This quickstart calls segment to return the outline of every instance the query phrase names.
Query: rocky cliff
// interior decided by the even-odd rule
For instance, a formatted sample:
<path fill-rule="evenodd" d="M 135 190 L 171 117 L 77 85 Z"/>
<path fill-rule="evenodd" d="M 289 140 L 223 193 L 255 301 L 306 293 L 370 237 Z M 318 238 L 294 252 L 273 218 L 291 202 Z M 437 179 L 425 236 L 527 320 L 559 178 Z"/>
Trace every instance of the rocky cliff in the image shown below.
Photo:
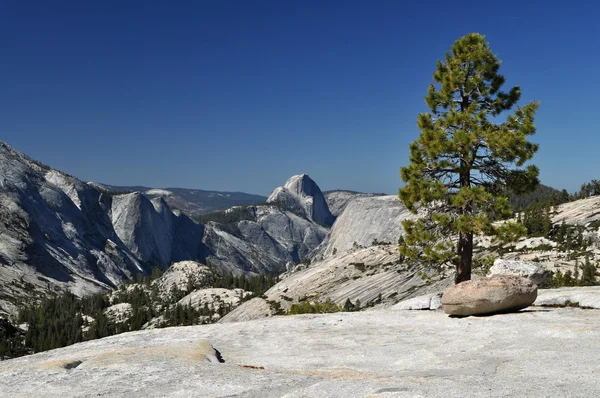
<path fill-rule="evenodd" d="M 328 229 L 308 219 L 274 205 L 249 206 L 243 209 L 245 213 L 240 221 L 234 222 L 234 227 L 211 222 L 206 225 L 204 241 L 211 251 L 207 258 L 210 263 L 218 269 L 229 272 L 263 273 L 278 274 L 287 270 L 299 263 L 323 241 L 328 233 Z"/>
<path fill-rule="evenodd" d="M 396 196 L 374 196 L 372 197 L 356 197 L 347 204 L 344 211 L 338 217 L 333 225 L 330 233 L 317 250 L 311 254 L 312 258 L 317 260 L 357 249 L 371 246 L 375 244 L 396 244 L 402 232 L 402 221 L 413 216 Z"/>
<path fill-rule="evenodd" d="M 346 207 L 353 199 L 363 197 L 386 196 L 382 194 L 362 193 L 354 191 L 344 190 L 331 190 L 329 191 L 325 191 L 324 194 L 329 209 L 334 216 L 337 217 L 343 212 Z"/>
<path fill-rule="evenodd" d="M 267 199 L 267 203 L 278 203 L 304 215 L 311 220 L 319 224 L 326 226 L 331 226 L 336 218 L 331 214 L 324 196 L 317 184 L 306 174 L 293 176 L 287 181 L 283 187 L 276 188 Z"/>
<path fill-rule="evenodd" d="M 81 295 L 112 289 L 138 273 L 148 274 L 153 266 L 165 268 L 174 262 L 189 260 L 208 261 L 219 270 L 230 273 L 263 273 L 278 274 L 296 265 L 322 242 L 333 219 L 319 187 L 307 175 L 292 177 L 273 199 L 272 204 L 244 207 L 246 215 L 229 225 L 212 222 L 205 225 L 197 223 L 181 212 L 170 208 L 161 194 L 152 198 L 139 192 L 116 194 L 97 184 L 84 183 L 73 177 L 35 161 L 0 141 L 0 313 L 13 312 L 17 303 L 55 291 L 69 291 Z"/>
<path fill-rule="evenodd" d="M 265 298 L 257 298 L 243 304 L 224 318 L 221 322 L 232 322 L 259 318 L 275 313 L 274 308 L 289 310 L 293 304 L 297 304 L 307 300 L 332 300 L 335 304 L 344 305 L 347 299 L 354 303 L 358 300 L 363 306 L 369 307 L 393 304 L 399 300 L 421 294 L 442 290 L 452 283 L 451 272 L 436 273 L 418 264 L 409 265 L 403 261 L 397 250 L 397 242 L 403 231 L 401 221 L 409 217 L 414 217 L 396 197 L 388 196 L 357 197 L 350 201 L 343 212 L 336 220 L 330 232 L 320 246 L 311 253 L 311 265 L 301 264 L 281 276 L 281 281 L 265 293 Z"/>
<path fill-rule="evenodd" d="M 144 266 L 116 232 L 111 221 L 112 198 L 68 175 L 58 172 L 36 162 L 0 141 L 0 265 L 0 311 L 6 312 L 12 308 L 6 301 L 13 301 L 49 290 L 69 290 L 82 294 L 99 291 L 114 286 L 122 280 L 145 270 Z"/>

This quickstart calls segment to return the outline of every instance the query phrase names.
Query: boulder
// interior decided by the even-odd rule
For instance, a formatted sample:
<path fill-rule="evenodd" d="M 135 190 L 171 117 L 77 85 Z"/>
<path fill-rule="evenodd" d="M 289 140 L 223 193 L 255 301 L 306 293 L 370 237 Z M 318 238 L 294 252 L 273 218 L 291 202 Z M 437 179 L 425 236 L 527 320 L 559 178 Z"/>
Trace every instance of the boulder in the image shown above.
<path fill-rule="evenodd" d="M 530 306 L 537 298 L 537 286 L 529 279 L 511 275 L 496 275 L 491 277 L 468 281 L 452 286 L 445 291 L 442 297 L 442 308 L 447 314 L 452 315 L 464 316 L 489 314 L 501 312 L 514 312 Z"/>
<path fill-rule="evenodd" d="M 510 275 L 519 276 L 530 279 L 534 284 L 538 285 L 544 281 L 550 274 L 550 271 L 546 269 L 543 265 L 535 262 L 513 260 L 497 259 L 494 263 L 489 272 L 489 276 L 498 275 Z"/>

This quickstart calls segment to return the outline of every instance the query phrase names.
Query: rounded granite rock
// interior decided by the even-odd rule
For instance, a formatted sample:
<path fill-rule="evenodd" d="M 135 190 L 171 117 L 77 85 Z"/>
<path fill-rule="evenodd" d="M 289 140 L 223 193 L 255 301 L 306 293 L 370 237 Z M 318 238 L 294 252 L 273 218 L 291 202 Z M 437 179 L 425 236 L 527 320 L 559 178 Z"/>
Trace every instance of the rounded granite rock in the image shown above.
<path fill-rule="evenodd" d="M 534 303 L 537 297 L 537 286 L 529 279 L 517 276 L 507 275 L 496 275 L 489 278 L 485 278 L 463 282 L 447 289 L 442 295 L 442 307 L 445 313 L 450 315 L 465 316 L 490 314 L 502 312 L 514 312 L 525 308 Z"/>

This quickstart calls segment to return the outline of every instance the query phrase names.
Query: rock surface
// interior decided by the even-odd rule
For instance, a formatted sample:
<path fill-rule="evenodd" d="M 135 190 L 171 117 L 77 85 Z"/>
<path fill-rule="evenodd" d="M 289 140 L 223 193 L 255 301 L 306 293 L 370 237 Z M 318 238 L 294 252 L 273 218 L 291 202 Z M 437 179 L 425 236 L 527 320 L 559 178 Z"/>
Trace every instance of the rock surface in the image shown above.
<path fill-rule="evenodd" d="M 333 190 L 329 191 L 323 192 L 328 206 L 331 213 L 336 217 L 342 214 L 349 202 L 357 198 L 379 196 L 383 196 L 383 194 L 362 193 L 353 191 L 343 190 Z"/>
<path fill-rule="evenodd" d="M 592 286 L 588 287 L 564 287 L 553 289 L 542 289 L 538 290 L 538 296 L 534 304 L 536 306 L 549 306 L 554 307 L 571 306 L 583 308 L 600 309 L 600 286 Z"/>
<path fill-rule="evenodd" d="M 305 299 L 312 300 L 317 298 L 322 301 L 329 299 L 342 307 L 349 298 L 353 304 L 359 299 L 361 307 L 393 305 L 401 300 L 424 294 L 439 292 L 452 284 L 452 277 L 446 272 L 433 276 L 431 271 L 420 265 L 410 266 L 402 262 L 396 244 L 402 231 L 401 221 L 409 217 L 414 217 L 396 197 L 386 196 L 359 197 L 351 201 L 336 221 L 329 235 L 310 256 L 312 262 L 309 266 L 302 264 L 281 276 L 282 280 L 266 293 L 266 300 L 254 300 L 245 303 L 224 317 L 221 322 L 231 322 L 261 318 L 274 313 L 273 305 L 279 305 L 283 311 L 289 310 L 293 304 Z"/>
<path fill-rule="evenodd" d="M 530 279 L 534 284 L 538 285 L 544 281 L 551 273 L 542 264 L 533 262 L 501 259 L 496 259 L 489 271 L 489 276 L 498 275 L 511 275 L 524 277 Z"/>
<path fill-rule="evenodd" d="M 324 196 L 317 184 L 306 174 L 293 176 L 287 181 L 283 187 L 276 188 L 267 199 L 267 203 L 279 203 L 293 210 L 300 211 L 313 221 L 324 226 L 331 226 L 336 218 L 331 214 Z"/>
<path fill-rule="evenodd" d="M 296 214 L 273 205 L 245 207 L 246 219 L 236 223 L 236 227 L 239 232 L 235 234 L 220 224 L 212 222 L 206 225 L 204 243 L 211 249 L 207 257 L 211 265 L 222 271 L 232 273 L 259 273 L 278 274 L 285 271 L 288 263 L 297 264 L 301 261 L 324 240 L 328 233 L 328 229 L 308 219 L 301 217 Z"/>
<path fill-rule="evenodd" d="M 0 390 L 3 396 L 86 397 L 98 396 L 113 397 L 228 397 L 232 396 L 254 398 L 289 397 L 492 397 L 600 396 L 600 386 L 594 376 L 600 347 L 600 312 L 567 308 L 536 310 L 485 318 L 452 318 L 435 311 L 377 311 L 271 318 L 249 322 L 160 329 L 124 334 L 12 360 L 0 362 Z M 221 353 L 225 363 L 219 363 L 215 349 Z"/>
<path fill-rule="evenodd" d="M 106 290 L 145 268 L 117 234 L 111 220 L 112 198 L 70 176 L 56 171 L 33 160 L 0 141 L 0 312 L 13 312 L 15 302 L 27 300 L 50 291 L 69 290 L 78 295 L 95 293 Z"/>
<path fill-rule="evenodd" d="M 186 291 L 190 288 L 194 290 L 212 287 L 214 279 L 213 271 L 207 266 L 194 261 L 183 261 L 174 264 L 169 267 L 162 276 L 151 283 L 156 286 L 161 297 L 169 301 L 172 290 Z"/>
<path fill-rule="evenodd" d="M 594 221 L 600 220 L 600 195 L 588 198 L 579 200 L 560 205 L 557 213 L 552 216 L 552 224 L 558 224 L 564 222 L 568 224 L 586 225 Z"/>
<path fill-rule="evenodd" d="M 132 309 L 132 305 L 128 303 L 120 303 L 111 306 L 105 309 L 104 312 L 105 315 L 110 322 L 115 324 L 122 323 L 128 321 L 132 317 L 133 313 Z"/>
<path fill-rule="evenodd" d="M 401 222 L 408 218 L 414 217 L 396 196 L 375 196 L 373 197 L 361 197 L 354 199 L 348 204 L 343 212 L 336 220 L 330 233 L 320 246 L 311 256 L 316 259 L 324 258 L 362 248 L 371 246 L 375 243 L 397 244 L 400 236 L 403 232 Z"/>
<path fill-rule="evenodd" d="M 505 275 L 497 275 L 493 277 L 467 281 L 451 287 L 444 291 L 442 298 L 442 308 L 447 314 L 461 316 L 492 314 L 500 312 L 513 312 L 529 307 L 537 298 L 537 287 L 531 280 L 517 276 Z"/>
<path fill-rule="evenodd" d="M 313 301 L 317 298 L 322 301 L 329 299 L 342 307 L 348 298 L 354 303 L 359 300 L 362 307 L 381 305 L 391 305 L 399 300 L 430 292 L 439 292 L 452 284 L 452 276 L 433 276 L 429 279 L 421 277 L 428 272 L 425 268 L 419 266 L 409 267 L 402 263 L 396 247 L 392 245 L 371 247 L 342 255 L 335 256 L 309 266 L 300 266 L 292 272 L 284 274 L 279 282 L 265 293 L 266 300 L 278 303 L 283 310 L 289 310 L 292 304 L 305 300 Z M 265 300 L 261 302 L 253 300 L 245 303 L 224 317 L 223 321 L 230 322 L 261 318 L 274 313 Z"/>
<path fill-rule="evenodd" d="M 392 306 L 391 309 L 396 310 L 436 310 L 442 307 L 441 297 L 442 299 L 442 292 L 437 292 L 439 293 L 428 294 L 416 297 L 406 300 L 400 302 Z"/>
<path fill-rule="evenodd" d="M 206 288 L 208 289 L 203 289 L 197 290 L 183 297 L 178 303 L 184 306 L 189 305 L 196 309 L 200 309 L 203 305 L 207 305 L 216 311 L 223 305 L 229 305 L 234 307 L 238 306 L 241 301 L 248 293 L 241 289 Z"/>

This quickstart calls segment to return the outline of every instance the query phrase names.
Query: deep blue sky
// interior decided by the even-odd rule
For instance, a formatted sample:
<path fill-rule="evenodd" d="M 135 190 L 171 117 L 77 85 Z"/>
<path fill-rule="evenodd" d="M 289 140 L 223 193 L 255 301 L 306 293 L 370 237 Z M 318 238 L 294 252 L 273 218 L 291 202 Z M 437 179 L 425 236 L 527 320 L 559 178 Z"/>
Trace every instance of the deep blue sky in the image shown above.
<path fill-rule="evenodd" d="M 436 63 L 458 37 L 473 31 L 484 34 L 502 62 L 508 85 L 521 85 L 523 102 L 538 99 L 541 103 L 537 118 L 539 151 L 533 161 L 540 166 L 542 183 L 574 191 L 582 183 L 599 177 L 600 120 L 598 109 L 600 50 L 600 8 L 591 1 L 410 2 L 394 1 L 168 1 L 22 1 L 0 2 L 0 90 L 0 138 L 30 156 L 82 179 L 118 185 L 174 186 L 267 194 L 293 174 L 308 173 L 323 188 L 395 193 L 400 185 L 399 168 L 408 163 L 408 144 L 417 138 L 416 115 L 427 110 L 423 100 Z"/>

